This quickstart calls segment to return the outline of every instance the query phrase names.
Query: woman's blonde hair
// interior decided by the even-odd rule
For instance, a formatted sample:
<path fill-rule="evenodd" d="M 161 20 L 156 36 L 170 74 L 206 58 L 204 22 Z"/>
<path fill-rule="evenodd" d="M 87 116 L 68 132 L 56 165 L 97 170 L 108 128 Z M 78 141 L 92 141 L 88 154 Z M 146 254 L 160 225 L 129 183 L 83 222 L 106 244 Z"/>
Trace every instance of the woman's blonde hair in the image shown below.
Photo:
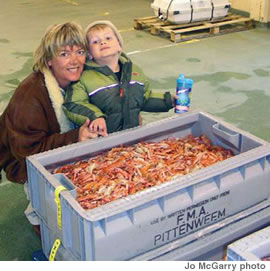
<path fill-rule="evenodd" d="M 39 71 L 43 72 L 44 70 L 49 68 L 48 63 L 52 58 L 56 57 L 60 50 L 64 47 L 68 46 L 72 47 L 76 45 L 86 51 L 87 49 L 87 42 L 83 31 L 80 25 L 76 23 L 72 22 L 67 22 L 69 23 L 58 24 L 50 26 L 46 31 L 39 45 L 34 53 L 33 58 L 33 71 Z"/>

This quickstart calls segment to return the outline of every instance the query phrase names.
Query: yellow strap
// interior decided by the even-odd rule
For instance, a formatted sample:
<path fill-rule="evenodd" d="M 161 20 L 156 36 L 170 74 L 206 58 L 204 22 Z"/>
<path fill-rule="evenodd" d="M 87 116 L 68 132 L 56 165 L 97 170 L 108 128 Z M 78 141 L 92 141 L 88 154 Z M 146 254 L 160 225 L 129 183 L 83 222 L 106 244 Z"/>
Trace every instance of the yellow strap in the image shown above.
<path fill-rule="evenodd" d="M 56 254 L 59 247 L 61 243 L 60 239 L 56 239 L 51 250 L 49 257 L 49 261 L 54 261 L 55 257 Z"/>
<path fill-rule="evenodd" d="M 59 186 L 55 189 L 55 202 L 57 206 L 57 225 L 60 230 L 61 228 L 61 205 L 59 196 L 61 191 L 63 191 L 67 189 L 63 186 L 61 185 Z"/>

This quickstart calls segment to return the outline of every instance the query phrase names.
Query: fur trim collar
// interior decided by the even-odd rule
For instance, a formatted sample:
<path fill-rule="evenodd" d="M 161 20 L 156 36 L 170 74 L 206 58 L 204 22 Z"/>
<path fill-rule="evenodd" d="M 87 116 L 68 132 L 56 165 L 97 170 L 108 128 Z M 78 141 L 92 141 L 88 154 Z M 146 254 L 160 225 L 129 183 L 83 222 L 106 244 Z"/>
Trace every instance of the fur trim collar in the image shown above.
<path fill-rule="evenodd" d="M 55 78 L 51 72 L 50 70 L 47 70 L 43 72 L 45 80 L 45 84 L 48 90 L 48 93 L 58 121 L 60 128 L 60 133 L 64 133 L 74 128 L 73 124 L 69 121 L 63 111 L 62 106 L 64 99 L 59 86 Z"/>

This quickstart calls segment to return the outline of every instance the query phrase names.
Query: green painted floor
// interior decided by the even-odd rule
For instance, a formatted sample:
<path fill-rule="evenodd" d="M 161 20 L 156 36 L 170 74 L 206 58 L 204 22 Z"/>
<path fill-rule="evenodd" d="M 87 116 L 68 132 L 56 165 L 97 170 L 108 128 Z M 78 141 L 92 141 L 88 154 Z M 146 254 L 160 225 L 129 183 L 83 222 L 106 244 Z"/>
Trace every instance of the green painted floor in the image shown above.
<path fill-rule="evenodd" d="M 0 24 L 0 114 L 2 113 L 16 87 L 31 71 L 32 53 L 48 25 L 72 20 L 81 23 L 84 28 L 94 20 L 106 19 L 112 21 L 121 31 L 125 44 L 125 50 L 136 64 L 140 65 L 151 80 L 153 88 L 160 91 L 168 90 L 174 93 L 178 74 L 183 73 L 195 81 L 192 93 L 192 110 L 201 110 L 209 113 L 257 136 L 270 142 L 270 56 L 269 52 L 270 44 L 270 29 L 261 27 L 251 30 L 177 44 L 171 42 L 166 38 L 152 35 L 146 31 L 133 30 L 133 19 L 146 16 L 152 16 L 153 12 L 150 6 L 151 0 L 116 0 L 101 0 L 97 1 L 81 0 L 58 0 L 54 1 L 14 0 L 1 3 Z M 10 183 L 4 178 L 0 185 L 0 260 L 31 260 L 31 253 L 41 247 L 40 241 L 25 218 L 23 212 L 27 205 L 22 186 Z M 153 114 L 143 113 L 144 123 L 173 115 L 173 111 L 167 113 Z"/>

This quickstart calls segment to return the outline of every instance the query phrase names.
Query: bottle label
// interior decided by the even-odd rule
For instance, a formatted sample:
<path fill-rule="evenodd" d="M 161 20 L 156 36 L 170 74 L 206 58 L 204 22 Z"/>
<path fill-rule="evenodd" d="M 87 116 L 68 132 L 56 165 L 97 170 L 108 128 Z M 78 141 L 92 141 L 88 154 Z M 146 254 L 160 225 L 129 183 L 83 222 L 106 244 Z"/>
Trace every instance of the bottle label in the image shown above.
<path fill-rule="evenodd" d="M 176 90 L 176 94 L 178 97 L 178 98 L 175 103 L 176 103 L 175 109 L 175 113 L 182 113 L 187 112 L 189 111 L 191 95 L 191 88 L 181 88 Z"/>

